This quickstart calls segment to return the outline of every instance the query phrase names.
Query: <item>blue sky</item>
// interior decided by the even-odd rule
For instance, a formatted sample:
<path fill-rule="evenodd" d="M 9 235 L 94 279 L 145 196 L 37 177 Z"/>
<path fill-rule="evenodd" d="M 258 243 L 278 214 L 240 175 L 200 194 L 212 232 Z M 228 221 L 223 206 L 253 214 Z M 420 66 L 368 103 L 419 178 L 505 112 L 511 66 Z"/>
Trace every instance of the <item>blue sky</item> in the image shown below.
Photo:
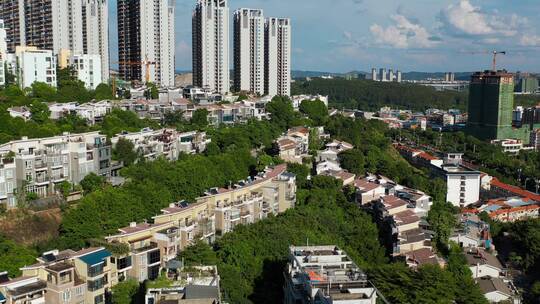
<path fill-rule="evenodd" d="M 491 56 L 483 53 L 490 50 L 507 50 L 509 55 L 499 58 L 499 66 L 510 70 L 540 72 L 540 0 L 325 0 L 229 0 L 230 11 L 240 7 L 263 8 L 266 16 L 288 17 L 292 19 L 293 32 L 292 59 L 293 69 L 344 72 L 355 70 L 367 71 L 374 67 L 384 67 L 400 69 L 404 71 L 470 71 L 490 68 Z M 191 14 L 196 0 L 176 0 L 176 69 L 181 70 L 191 70 Z M 110 0 L 110 24 L 111 56 L 114 61 L 117 56 L 116 0 Z"/>

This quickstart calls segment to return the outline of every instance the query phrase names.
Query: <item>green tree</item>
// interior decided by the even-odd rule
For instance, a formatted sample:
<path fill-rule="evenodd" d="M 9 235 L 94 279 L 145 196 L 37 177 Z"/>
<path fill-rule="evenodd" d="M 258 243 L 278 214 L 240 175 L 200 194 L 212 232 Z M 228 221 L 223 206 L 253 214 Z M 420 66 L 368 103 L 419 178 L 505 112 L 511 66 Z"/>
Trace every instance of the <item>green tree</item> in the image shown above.
<path fill-rule="evenodd" d="M 139 155 L 135 149 L 134 144 L 130 141 L 124 138 L 120 138 L 117 143 L 114 150 L 113 149 L 113 154 L 116 160 L 122 161 L 125 166 L 128 166 L 134 163 L 138 159 Z"/>
<path fill-rule="evenodd" d="M 106 185 L 106 181 L 105 177 L 96 175 L 95 173 L 91 173 L 87 175 L 81 180 L 80 184 L 85 194 L 88 194 L 100 189 Z"/>
<path fill-rule="evenodd" d="M 202 241 L 198 241 L 193 245 L 180 252 L 178 256 L 178 260 L 184 261 L 185 266 L 197 266 L 204 265 L 202 266 L 211 265 L 217 265 L 218 261 L 216 254 L 213 250 L 211 246 L 206 243 Z"/>
<path fill-rule="evenodd" d="M 434 240 L 437 247 L 442 253 L 446 253 L 448 246 L 448 240 L 453 230 L 457 225 L 457 221 L 455 215 L 455 210 L 453 206 L 449 203 L 443 202 L 436 202 L 432 205 L 428 215 L 427 220 L 431 226 L 432 230 L 435 231 L 435 235 Z"/>
<path fill-rule="evenodd" d="M 207 127 L 208 125 L 208 114 L 209 114 L 208 110 L 204 109 L 201 108 L 194 111 L 191 120 L 191 124 L 197 128 L 197 129 L 201 130 Z"/>
<path fill-rule="evenodd" d="M 169 112 L 165 113 L 164 118 L 163 124 L 166 126 L 177 126 L 181 124 L 185 123 L 184 115 L 184 111 L 178 110 L 179 111 Z"/>
<path fill-rule="evenodd" d="M 297 115 L 294 110 L 292 103 L 288 98 L 284 97 L 274 97 L 271 102 L 266 105 L 266 110 L 270 115 L 272 123 L 276 125 L 281 129 L 285 130 L 290 127 L 294 125 L 295 120 L 297 119 Z"/>
<path fill-rule="evenodd" d="M 147 97 L 150 99 L 158 99 L 159 97 L 159 91 L 157 87 L 154 83 L 150 82 L 146 84 L 148 89 L 147 93 Z"/>
<path fill-rule="evenodd" d="M 321 126 L 325 124 L 329 116 L 327 107 L 322 101 L 318 100 L 305 100 L 301 102 L 301 103 L 299 108 L 300 112 L 308 116 L 313 121 L 316 126 Z"/>
<path fill-rule="evenodd" d="M 112 88 L 108 85 L 104 83 L 100 83 L 96 88 L 94 93 L 95 95 L 95 99 L 99 101 L 102 100 L 110 100 L 114 99 L 114 94 L 113 96 Z"/>
<path fill-rule="evenodd" d="M 33 101 L 30 106 L 30 111 L 32 116 L 32 120 L 36 122 L 41 124 L 46 122 L 49 120 L 50 112 L 48 107 L 45 103 L 37 101 Z"/>
<path fill-rule="evenodd" d="M 112 304 L 131 304 L 136 302 L 135 296 L 136 296 L 139 290 L 139 284 L 136 280 L 132 279 L 127 280 L 119 283 L 112 287 L 111 292 L 112 290 Z"/>
<path fill-rule="evenodd" d="M 351 149 L 353 150 L 348 150 L 343 152 L 338 155 L 341 167 L 354 174 L 359 175 L 365 175 L 365 159 L 364 155 L 362 151 L 355 149 Z"/>
<path fill-rule="evenodd" d="M 0 235 L 0 267 L 3 271 L 7 271 L 10 277 L 15 277 L 21 274 L 20 268 L 24 266 L 33 264 L 37 255 L 34 251 L 16 243 Z"/>
<path fill-rule="evenodd" d="M 73 190 L 73 186 L 70 182 L 66 181 L 64 181 L 58 185 L 58 190 L 66 200 L 69 195 L 70 195 Z"/>
<path fill-rule="evenodd" d="M 46 102 L 51 102 L 56 100 L 57 94 L 56 89 L 43 82 L 34 82 L 31 86 L 31 93 L 32 97 L 39 99 Z"/>

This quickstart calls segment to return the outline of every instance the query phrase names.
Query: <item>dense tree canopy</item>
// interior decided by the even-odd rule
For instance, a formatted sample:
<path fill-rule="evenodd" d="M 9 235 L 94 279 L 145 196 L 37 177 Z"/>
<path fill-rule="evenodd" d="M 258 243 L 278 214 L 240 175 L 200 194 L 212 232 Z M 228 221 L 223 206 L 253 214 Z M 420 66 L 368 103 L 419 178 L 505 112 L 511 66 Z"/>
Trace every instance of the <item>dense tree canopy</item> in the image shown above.
<path fill-rule="evenodd" d="M 35 262 L 36 252 L 5 238 L 4 236 L 0 235 L 0 271 L 7 271 L 10 277 L 14 277 L 21 274 L 20 268 L 24 266 L 33 264 Z"/>
<path fill-rule="evenodd" d="M 468 97 L 468 92 L 458 92 L 448 91 L 438 92 L 433 88 L 412 84 L 385 82 L 377 82 L 366 80 L 325 79 L 315 78 L 310 81 L 298 81 L 293 84 L 292 89 L 293 95 L 302 94 L 317 94 L 328 95 L 330 98 L 330 106 L 337 108 L 358 109 L 368 111 L 373 111 L 385 106 L 422 111 L 429 108 L 437 108 L 444 109 L 457 108 L 465 111 Z"/>

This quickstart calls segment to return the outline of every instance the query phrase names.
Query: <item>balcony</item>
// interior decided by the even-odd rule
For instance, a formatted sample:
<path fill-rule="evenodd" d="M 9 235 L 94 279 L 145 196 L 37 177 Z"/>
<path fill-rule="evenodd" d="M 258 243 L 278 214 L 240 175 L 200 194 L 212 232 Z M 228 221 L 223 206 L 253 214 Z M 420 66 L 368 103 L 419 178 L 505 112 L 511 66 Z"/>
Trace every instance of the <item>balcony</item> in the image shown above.
<path fill-rule="evenodd" d="M 92 267 L 90 267 L 88 269 L 88 273 L 87 271 L 88 277 L 95 277 L 100 275 L 104 273 L 104 265 L 103 263 Z"/>
<path fill-rule="evenodd" d="M 133 253 L 138 254 L 142 253 L 158 248 L 158 247 L 157 243 L 151 242 L 150 243 L 142 247 L 138 248 L 133 248 L 132 251 Z"/>

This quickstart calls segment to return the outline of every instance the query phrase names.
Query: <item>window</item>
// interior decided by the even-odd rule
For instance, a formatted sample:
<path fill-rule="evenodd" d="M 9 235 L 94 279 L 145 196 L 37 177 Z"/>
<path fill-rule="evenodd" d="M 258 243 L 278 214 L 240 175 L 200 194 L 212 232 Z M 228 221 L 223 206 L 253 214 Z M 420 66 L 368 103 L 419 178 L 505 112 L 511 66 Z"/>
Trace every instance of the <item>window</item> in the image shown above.
<path fill-rule="evenodd" d="M 94 304 L 99 304 L 104 303 L 104 295 L 97 295 L 99 296 L 95 296 L 94 300 Z"/>
<path fill-rule="evenodd" d="M 62 293 L 62 298 L 64 302 L 68 302 L 71 298 L 71 292 L 68 288 L 66 291 Z"/>

